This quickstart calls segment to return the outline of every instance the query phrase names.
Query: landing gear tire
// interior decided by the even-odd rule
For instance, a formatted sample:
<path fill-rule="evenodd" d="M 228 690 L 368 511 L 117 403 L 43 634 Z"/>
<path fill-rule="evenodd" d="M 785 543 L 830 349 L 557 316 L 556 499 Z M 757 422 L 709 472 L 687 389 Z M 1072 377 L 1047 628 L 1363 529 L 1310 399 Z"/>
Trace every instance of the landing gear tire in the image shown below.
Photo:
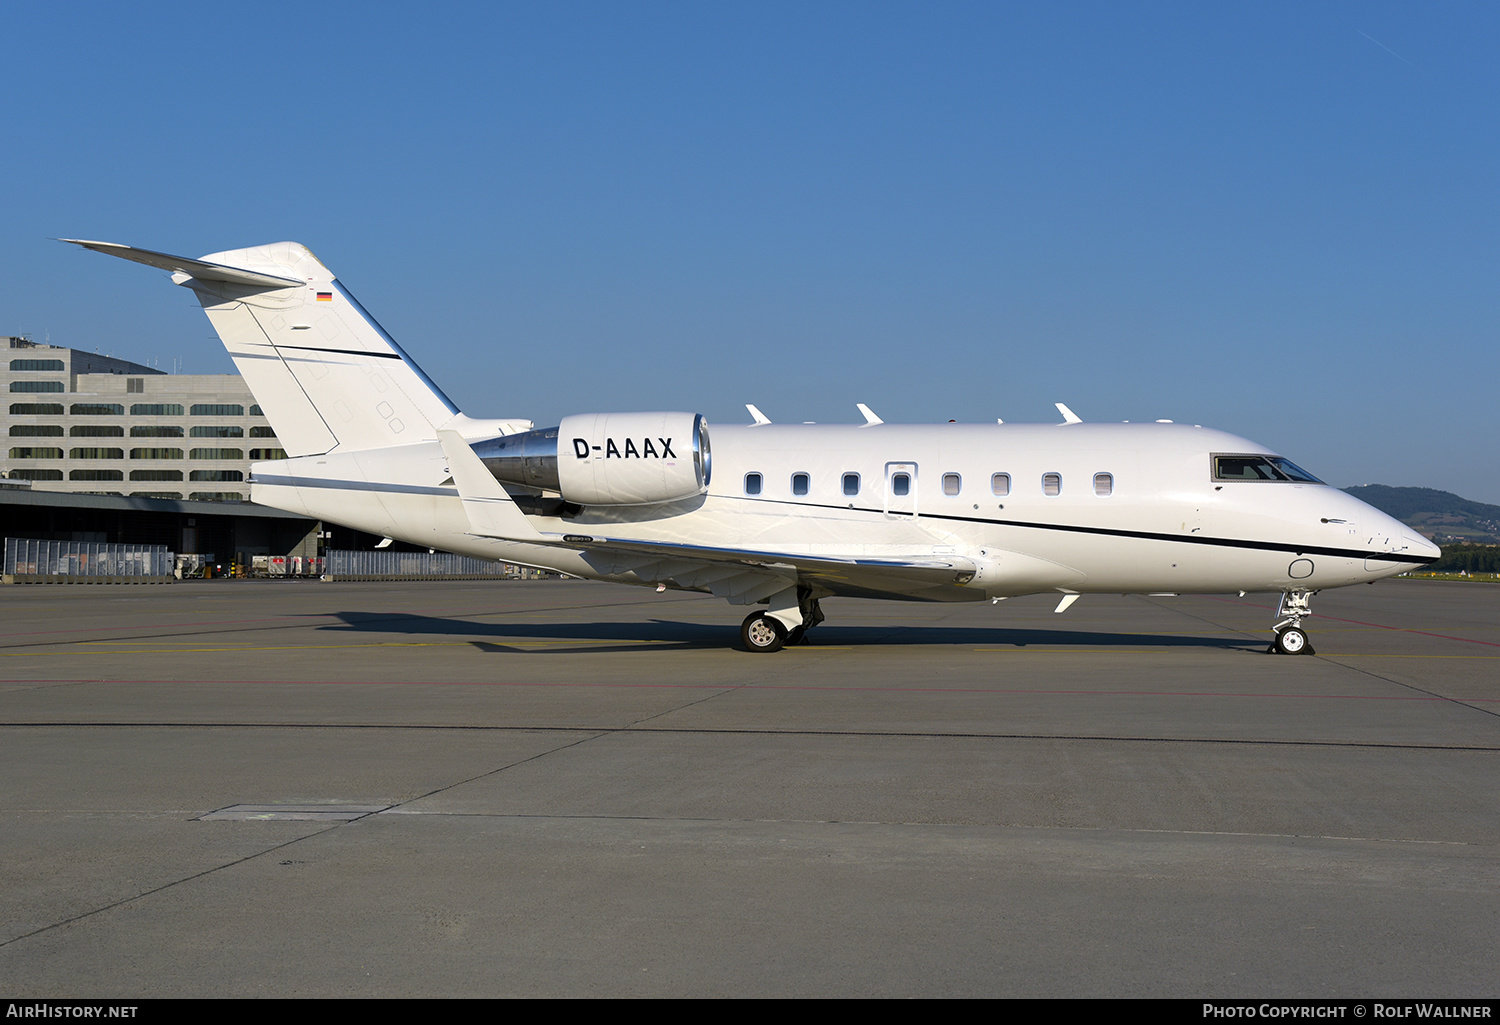
<path fill-rule="evenodd" d="M 750 652 L 768 653 L 779 651 L 787 643 L 789 635 L 785 626 L 778 620 L 764 613 L 757 612 L 746 617 L 742 624 L 741 631 L 742 644 Z"/>
<path fill-rule="evenodd" d="M 1288 627 L 1277 633 L 1274 644 L 1274 648 L 1277 653 L 1286 655 L 1313 654 L 1306 632 L 1298 627 Z"/>

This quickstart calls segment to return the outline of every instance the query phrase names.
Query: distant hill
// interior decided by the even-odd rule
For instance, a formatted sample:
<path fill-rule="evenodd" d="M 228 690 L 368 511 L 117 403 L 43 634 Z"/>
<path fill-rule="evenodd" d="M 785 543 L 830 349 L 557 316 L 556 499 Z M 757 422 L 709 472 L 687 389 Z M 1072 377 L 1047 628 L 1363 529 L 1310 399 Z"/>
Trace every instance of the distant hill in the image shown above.
<path fill-rule="evenodd" d="M 1344 488 L 1345 492 L 1411 526 L 1438 541 L 1457 540 L 1481 543 L 1500 543 L 1500 506 L 1467 500 L 1452 493 L 1428 488 L 1400 487 L 1374 484 Z"/>

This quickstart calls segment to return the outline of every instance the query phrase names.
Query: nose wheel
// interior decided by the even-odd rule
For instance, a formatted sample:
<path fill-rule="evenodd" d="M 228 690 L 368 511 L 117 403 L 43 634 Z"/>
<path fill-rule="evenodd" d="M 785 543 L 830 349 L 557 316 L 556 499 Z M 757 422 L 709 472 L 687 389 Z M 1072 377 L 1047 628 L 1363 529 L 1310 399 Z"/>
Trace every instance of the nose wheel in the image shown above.
<path fill-rule="evenodd" d="M 1273 645 L 1274 651 L 1279 654 L 1289 655 L 1306 654 L 1314 653 L 1310 645 L 1306 632 L 1298 627 L 1288 627 L 1276 633 Z"/>
<path fill-rule="evenodd" d="M 1301 626 L 1302 619 L 1311 615 L 1310 604 L 1311 591 L 1298 590 L 1283 593 L 1277 611 L 1278 621 L 1273 628 L 1276 635 L 1269 652 L 1286 655 L 1315 654 L 1307 634 Z"/>

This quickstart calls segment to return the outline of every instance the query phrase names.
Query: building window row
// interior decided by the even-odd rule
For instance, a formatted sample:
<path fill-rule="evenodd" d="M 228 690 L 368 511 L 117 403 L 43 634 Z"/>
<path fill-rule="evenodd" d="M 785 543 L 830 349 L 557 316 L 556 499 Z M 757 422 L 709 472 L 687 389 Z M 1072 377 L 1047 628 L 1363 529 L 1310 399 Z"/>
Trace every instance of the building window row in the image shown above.
<path fill-rule="evenodd" d="M 9 364 L 9 368 L 12 372 L 21 371 L 65 371 L 66 367 L 63 361 L 56 359 L 12 359 Z"/>
<path fill-rule="evenodd" d="M 66 390 L 64 383 L 59 381 L 35 381 L 22 380 L 10 382 L 9 391 L 13 393 L 60 393 Z"/>
<path fill-rule="evenodd" d="M 28 403 L 19 402 L 9 404 L 10 415 L 63 416 L 66 410 L 61 403 Z M 73 403 L 66 409 L 69 415 L 104 415 L 125 416 L 125 406 L 117 403 Z M 136 403 L 131 405 L 131 415 L 172 416 L 185 415 L 182 404 L 166 403 Z M 245 407 L 235 404 L 196 404 L 191 406 L 188 415 L 199 416 L 245 416 Z M 62 382 L 36 381 L 12 381 L 9 389 L 13 392 L 61 392 L 65 390 Z M 274 432 L 268 427 L 251 427 L 251 437 L 275 437 Z M 251 406 L 249 416 L 263 416 L 259 406 Z M 202 436 L 244 436 L 240 434 L 226 435 L 210 434 Z"/>

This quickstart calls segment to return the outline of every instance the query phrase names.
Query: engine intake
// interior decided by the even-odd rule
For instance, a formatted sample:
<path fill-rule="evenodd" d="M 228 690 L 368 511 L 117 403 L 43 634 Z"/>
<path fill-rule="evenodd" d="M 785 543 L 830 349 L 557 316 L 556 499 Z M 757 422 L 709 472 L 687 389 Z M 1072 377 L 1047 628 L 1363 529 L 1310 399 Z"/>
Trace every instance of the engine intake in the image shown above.
<path fill-rule="evenodd" d="M 690 498 L 705 492 L 711 479 L 711 454 L 706 422 L 700 414 L 676 412 L 579 414 L 564 418 L 558 426 L 487 440 L 471 446 L 498 481 L 559 493 L 565 501 L 581 505 L 650 505 Z"/>

